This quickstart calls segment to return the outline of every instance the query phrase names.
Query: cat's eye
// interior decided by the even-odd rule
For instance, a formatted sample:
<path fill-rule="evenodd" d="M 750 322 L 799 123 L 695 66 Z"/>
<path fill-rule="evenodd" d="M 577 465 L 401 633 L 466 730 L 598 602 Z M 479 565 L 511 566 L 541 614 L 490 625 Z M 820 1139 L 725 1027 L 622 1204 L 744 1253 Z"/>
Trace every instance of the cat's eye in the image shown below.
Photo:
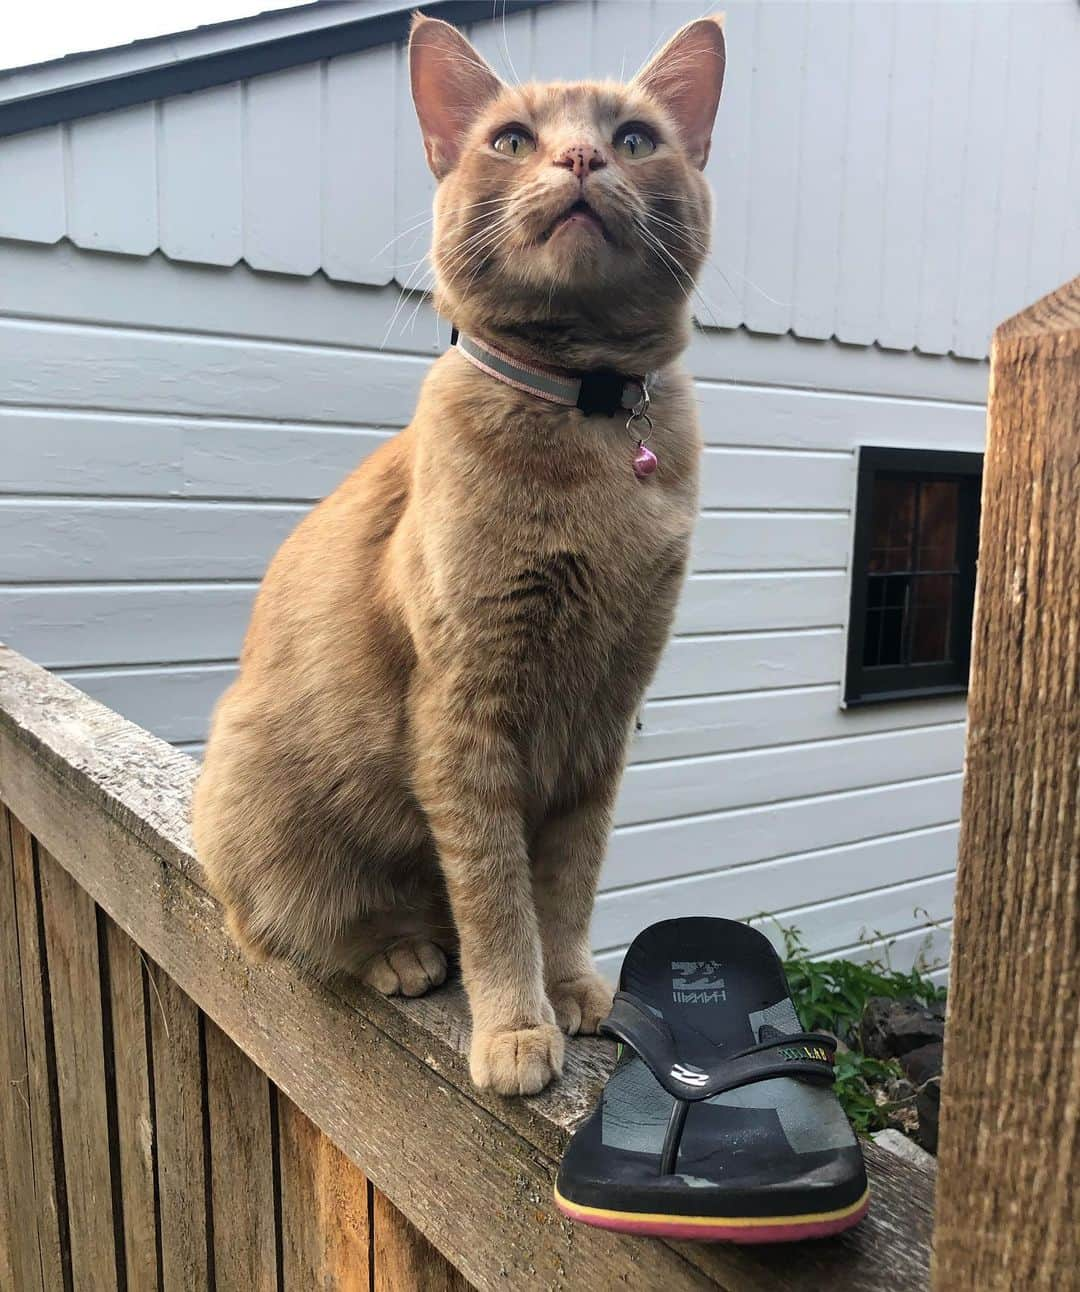
<path fill-rule="evenodd" d="M 536 142 L 532 135 L 522 127 L 514 126 L 502 131 L 493 141 L 492 145 L 495 150 L 505 155 L 517 158 L 523 158 L 536 151 Z"/>
<path fill-rule="evenodd" d="M 656 142 L 652 135 L 643 126 L 636 124 L 630 124 L 622 127 L 618 130 L 614 138 L 614 145 L 617 151 L 624 156 L 636 159 L 647 156 L 654 152 L 656 147 Z"/>

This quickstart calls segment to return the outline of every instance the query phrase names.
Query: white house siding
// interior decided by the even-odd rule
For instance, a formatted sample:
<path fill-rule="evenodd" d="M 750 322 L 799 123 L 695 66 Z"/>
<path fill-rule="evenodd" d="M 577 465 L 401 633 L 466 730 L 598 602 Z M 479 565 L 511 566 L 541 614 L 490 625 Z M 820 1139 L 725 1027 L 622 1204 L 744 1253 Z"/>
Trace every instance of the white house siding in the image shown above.
<path fill-rule="evenodd" d="M 729 80 L 710 173 L 717 190 L 716 251 L 690 352 L 707 444 L 694 568 L 631 755 L 593 932 L 601 964 L 613 973 L 631 936 L 652 919 L 702 910 L 799 928 L 813 952 L 942 959 L 947 952 L 965 710 L 958 699 L 878 705 L 841 710 L 856 449 L 861 442 L 979 450 L 983 436 L 986 342 L 993 321 L 1080 268 L 1080 121 L 1062 50 L 1078 51 L 1080 13 L 1070 4 L 814 4 L 729 4 Z M 409 416 L 426 366 L 448 339 L 420 297 L 400 300 L 397 282 L 421 281 L 430 195 L 399 50 L 385 48 L 0 141 L 0 637 L 177 745 L 199 753 L 212 705 L 230 679 L 252 599 L 268 558 L 306 509 Z M 486 56 L 525 75 L 619 74 L 697 7 L 601 2 L 552 5 L 473 31 Z M 1016 14 L 1039 9 L 1036 40 Z M 1001 150 L 973 122 L 996 121 Z M 921 11 L 919 58 L 910 9 Z M 1031 183 L 1002 182 L 1008 165 Z"/>
<path fill-rule="evenodd" d="M 773 911 L 782 925 L 797 924 L 817 953 L 858 945 L 879 931 L 897 939 L 891 954 L 903 964 L 924 948 L 928 918 L 948 926 L 962 752 L 963 705 L 955 700 L 874 706 L 847 713 L 840 708 L 855 445 L 867 441 L 977 449 L 982 439 L 985 365 L 735 333 L 698 334 L 692 354 L 707 442 L 702 519 L 676 632 L 645 708 L 619 805 L 595 926 L 595 944 L 609 970 L 636 929 L 663 915 L 704 909 L 740 917 Z M 378 350 L 397 292 L 308 279 L 81 251 L 64 242 L 54 247 L 0 244 L 0 637 L 164 737 L 198 753 L 213 702 L 230 679 L 250 604 L 267 559 L 298 518 L 378 442 L 408 419 L 424 369 L 441 344 L 427 306 L 391 352 Z M 945 937 L 935 931 L 931 953 L 944 953 Z"/>
<path fill-rule="evenodd" d="M 713 261 L 703 276 L 695 307 L 702 324 L 983 359 L 994 324 L 1059 284 L 1063 266 L 1080 267 L 1080 146 L 1080 5 L 1068 0 L 733 0 L 725 6 L 729 53 L 726 84 L 708 173 L 716 193 Z M 0 237 L 51 243 L 66 237 L 80 248 L 143 255 L 158 249 L 174 260 L 306 275 L 321 270 L 334 280 L 365 284 L 424 283 L 433 182 L 424 164 L 403 50 L 389 46 L 36 131 L 0 143 Z M 703 8 L 680 0 L 565 0 L 471 28 L 475 43 L 507 79 L 623 75 L 635 69 L 661 40 Z M 0 100 L 54 84 L 56 66 L 0 79 Z M 137 56 L 138 50 L 96 57 L 82 73 L 98 75 Z M 226 37 L 211 31 L 177 41 L 182 56 Z M 327 6 L 326 25 L 358 16 L 363 5 Z M 311 25 L 307 13 L 272 22 Z"/>

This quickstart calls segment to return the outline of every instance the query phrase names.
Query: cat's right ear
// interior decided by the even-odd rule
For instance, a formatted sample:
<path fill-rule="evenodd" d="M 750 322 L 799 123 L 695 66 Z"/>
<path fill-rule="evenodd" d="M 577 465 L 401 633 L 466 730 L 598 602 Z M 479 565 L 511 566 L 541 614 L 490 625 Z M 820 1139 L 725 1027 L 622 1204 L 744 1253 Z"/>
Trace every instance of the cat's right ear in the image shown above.
<path fill-rule="evenodd" d="M 475 117 L 503 88 L 501 81 L 468 41 L 453 27 L 443 21 L 416 14 L 413 20 L 409 50 L 412 95 L 422 132 L 429 166 L 440 181 L 458 162 L 463 140 Z"/>

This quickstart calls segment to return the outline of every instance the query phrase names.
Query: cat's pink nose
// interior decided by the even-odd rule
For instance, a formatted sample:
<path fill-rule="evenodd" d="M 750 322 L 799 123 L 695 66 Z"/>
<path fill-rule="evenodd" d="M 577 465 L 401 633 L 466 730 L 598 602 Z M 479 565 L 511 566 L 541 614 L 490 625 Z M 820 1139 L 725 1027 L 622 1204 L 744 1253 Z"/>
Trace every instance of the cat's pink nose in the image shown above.
<path fill-rule="evenodd" d="M 554 158 L 553 164 L 571 171 L 577 178 L 582 179 L 588 174 L 606 166 L 606 160 L 600 151 L 592 144 L 576 143 L 567 147 Z"/>

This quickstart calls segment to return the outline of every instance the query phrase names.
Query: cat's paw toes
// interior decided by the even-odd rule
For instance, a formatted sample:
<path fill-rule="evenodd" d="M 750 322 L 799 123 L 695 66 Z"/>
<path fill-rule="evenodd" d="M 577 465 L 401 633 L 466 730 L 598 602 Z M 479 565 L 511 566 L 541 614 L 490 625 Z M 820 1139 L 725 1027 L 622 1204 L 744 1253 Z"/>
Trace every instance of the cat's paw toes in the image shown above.
<path fill-rule="evenodd" d="M 442 949 L 428 939 L 416 938 L 392 945 L 366 962 L 360 975 L 363 982 L 386 995 L 402 995 L 408 997 L 417 997 L 442 984 L 447 977 L 447 959 Z"/>
<path fill-rule="evenodd" d="M 549 996 L 559 1027 L 569 1035 L 596 1033 L 599 1023 L 610 1011 L 612 1003 L 612 989 L 597 973 L 590 973 L 573 979 L 553 984 L 549 990 Z"/>
<path fill-rule="evenodd" d="M 473 1081 L 479 1087 L 504 1095 L 528 1095 L 537 1093 L 562 1071 L 564 1045 L 562 1036 L 557 1027 L 547 1022 L 537 1026 L 516 1030 L 474 1032 L 470 1055 L 470 1070 Z"/>

